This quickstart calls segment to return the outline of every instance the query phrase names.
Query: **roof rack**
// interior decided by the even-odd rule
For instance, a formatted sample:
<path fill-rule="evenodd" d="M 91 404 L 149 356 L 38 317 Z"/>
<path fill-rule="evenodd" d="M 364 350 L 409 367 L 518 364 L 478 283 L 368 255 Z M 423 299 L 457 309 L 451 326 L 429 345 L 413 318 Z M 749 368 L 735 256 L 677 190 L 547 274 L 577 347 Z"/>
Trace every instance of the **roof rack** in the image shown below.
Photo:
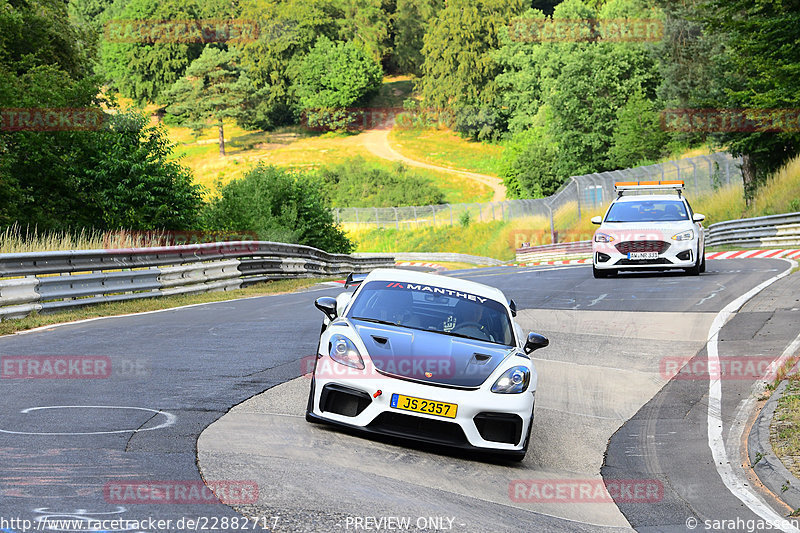
<path fill-rule="evenodd" d="M 643 181 L 621 182 L 615 183 L 615 190 L 620 198 L 625 192 L 643 191 L 648 190 L 664 190 L 677 192 L 678 196 L 681 196 L 684 189 L 684 181 L 680 180 L 666 181 Z"/>

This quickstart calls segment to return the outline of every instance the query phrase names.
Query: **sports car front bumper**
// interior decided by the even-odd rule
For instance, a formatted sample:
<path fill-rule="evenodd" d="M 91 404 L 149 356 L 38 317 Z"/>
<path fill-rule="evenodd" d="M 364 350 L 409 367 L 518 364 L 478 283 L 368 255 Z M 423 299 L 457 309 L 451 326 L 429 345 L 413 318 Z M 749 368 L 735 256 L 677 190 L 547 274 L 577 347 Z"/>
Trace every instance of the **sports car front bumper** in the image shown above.
<path fill-rule="evenodd" d="M 521 394 L 493 394 L 490 389 L 493 379 L 479 389 L 467 390 L 433 385 L 387 376 L 379 376 L 362 379 L 322 379 L 316 376 L 312 384 L 313 404 L 308 416 L 315 420 L 334 424 L 369 433 L 387 435 L 453 447 L 512 454 L 522 454 L 533 415 L 534 398 L 533 387 Z M 403 410 L 390 406 L 393 394 L 458 405 L 454 418 Z"/>

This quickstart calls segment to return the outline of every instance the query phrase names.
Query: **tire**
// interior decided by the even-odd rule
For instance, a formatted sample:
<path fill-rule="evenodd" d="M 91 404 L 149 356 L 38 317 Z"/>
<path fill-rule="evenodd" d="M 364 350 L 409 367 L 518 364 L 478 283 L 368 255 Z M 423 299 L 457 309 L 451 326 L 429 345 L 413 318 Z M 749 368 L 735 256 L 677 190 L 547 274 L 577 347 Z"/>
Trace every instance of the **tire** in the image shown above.
<path fill-rule="evenodd" d="M 594 278 L 598 279 L 607 278 L 610 276 L 611 272 L 606 270 L 601 270 L 597 269 L 593 264 L 593 274 Z"/>
<path fill-rule="evenodd" d="M 702 263 L 700 267 L 700 273 L 702 273 L 706 272 L 706 264 L 705 251 L 703 251 L 702 256 Z"/>
<path fill-rule="evenodd" d="M 693 267 L 686 269 L 686 273 L 691 276 L 699 276 L 701 272 L 705 270 L 704 257 L 702 258 L 698 255 L 697 262 Z"/>

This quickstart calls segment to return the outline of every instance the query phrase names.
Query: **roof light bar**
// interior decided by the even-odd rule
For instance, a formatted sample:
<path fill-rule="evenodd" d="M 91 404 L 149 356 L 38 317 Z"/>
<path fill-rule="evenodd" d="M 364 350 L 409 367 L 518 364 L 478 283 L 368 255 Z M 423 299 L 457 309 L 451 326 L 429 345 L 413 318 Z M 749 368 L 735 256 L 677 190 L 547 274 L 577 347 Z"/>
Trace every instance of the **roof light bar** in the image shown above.
<path fill-rule="evenodd" d="M 665 190 L 676 191 L 679 197 L 684 189 L 684 181 L 680 180 L 663 180 L 659 181 L 642 181 L 620 182 L 615 183 L 615 189 L 619 196 L 622 196 L 624 192 L 640 191 L 645 190 Z"/>

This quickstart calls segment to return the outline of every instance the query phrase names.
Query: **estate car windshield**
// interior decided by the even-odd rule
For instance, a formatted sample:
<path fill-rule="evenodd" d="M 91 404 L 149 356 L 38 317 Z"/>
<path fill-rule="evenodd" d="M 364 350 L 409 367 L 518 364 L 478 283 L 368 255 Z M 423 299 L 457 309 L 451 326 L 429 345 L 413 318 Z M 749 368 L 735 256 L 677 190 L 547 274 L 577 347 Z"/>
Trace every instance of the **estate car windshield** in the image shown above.
<path fill-rule="evenodd" d="M 407 282 L 374 281 L 362 286 L 348 314 L 349 319 L 423 330 L 510 346 L 515 346 L 512 325 L 505 306 L 497 301 L 466 292 Z"/>
<path fill-rule="evenodd" d="M 677 200 L 645 200 L 639 201 L 616 202 L 612 205 L 606 217 L 605 222 L 614 223 L 630 222 L 681 221 L 687 221 L 689 218 L 685 204 L 681 201 Z"/>

